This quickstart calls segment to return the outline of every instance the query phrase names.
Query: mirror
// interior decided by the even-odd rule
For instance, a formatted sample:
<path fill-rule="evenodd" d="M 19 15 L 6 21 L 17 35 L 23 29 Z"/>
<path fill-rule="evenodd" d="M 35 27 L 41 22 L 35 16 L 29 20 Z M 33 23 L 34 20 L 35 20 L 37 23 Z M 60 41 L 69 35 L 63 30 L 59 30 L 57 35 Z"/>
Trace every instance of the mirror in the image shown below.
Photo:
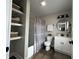
<path fill-rule="evenodd" d="M 57 29 L 60 31 L 69 31 L 69 21 L 64 19 L 60 20 L 59 20 L 56 25 Z"/>

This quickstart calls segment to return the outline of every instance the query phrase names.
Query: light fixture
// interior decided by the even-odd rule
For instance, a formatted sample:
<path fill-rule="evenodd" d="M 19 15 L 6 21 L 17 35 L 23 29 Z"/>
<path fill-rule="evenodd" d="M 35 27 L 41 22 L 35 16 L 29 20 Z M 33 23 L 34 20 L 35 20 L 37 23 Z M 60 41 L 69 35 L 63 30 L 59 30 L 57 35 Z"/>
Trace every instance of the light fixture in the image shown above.
<path fill-rule="evenodd" d="M 46 1 L 44 0 L 42 1 L 41 2 L 41 6 L 46 6 Z"/>

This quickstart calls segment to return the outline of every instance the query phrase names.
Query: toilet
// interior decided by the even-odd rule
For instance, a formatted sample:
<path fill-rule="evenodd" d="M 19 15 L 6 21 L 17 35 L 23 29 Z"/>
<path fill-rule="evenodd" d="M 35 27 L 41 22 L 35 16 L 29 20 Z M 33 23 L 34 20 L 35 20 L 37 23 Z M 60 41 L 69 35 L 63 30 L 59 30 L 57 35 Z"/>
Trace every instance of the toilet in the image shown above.
<path fill-rule="evenodd" d="M 50 46 L 52 41 L 52 37 L 53 38 L 51 34 L 47 36 L 47 39 L 44 43 L 46 52 L 47 51 L 51 50 L 50 49 Z"/>

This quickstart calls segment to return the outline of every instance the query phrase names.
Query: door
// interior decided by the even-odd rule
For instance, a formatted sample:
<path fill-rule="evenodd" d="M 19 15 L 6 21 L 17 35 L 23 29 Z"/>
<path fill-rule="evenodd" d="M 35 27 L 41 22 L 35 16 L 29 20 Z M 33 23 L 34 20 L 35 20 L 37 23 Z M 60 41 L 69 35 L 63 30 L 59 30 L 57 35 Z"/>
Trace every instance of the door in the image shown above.
<path fill-rule="evenodd" d="M 11 18 L 12 6 L 12 0 L 7 0 L 6 3 L 6 59 L 9 59 L 9 55 L 10 47 L 10 35 L 11 23 Z"/>

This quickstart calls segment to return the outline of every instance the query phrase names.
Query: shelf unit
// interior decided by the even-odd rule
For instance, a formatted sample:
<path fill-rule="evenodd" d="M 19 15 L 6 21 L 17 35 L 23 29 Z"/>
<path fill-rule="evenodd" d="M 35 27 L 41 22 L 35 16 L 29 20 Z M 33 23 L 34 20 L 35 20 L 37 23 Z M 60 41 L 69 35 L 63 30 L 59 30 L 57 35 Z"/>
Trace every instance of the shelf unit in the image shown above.
<path fill-rule="evenodd" d="M 12 26 L 24 26 L 22 24 L 16 23 L 11 23 Z"/>
<path fill-rule="evenodd" d="M 15 58 L 18 59 L 26 59 L 27 55 L 26 49 L 27 50 L 29 49 L 25 48 L 28 46 L 26 46 L 27 42 L 26 43 L 27 39 L 26 41 L 27 38 L 25 37 L 28 37 L 28 32 L 25 30 L 28 30 L 29 26 L 28 28 L 29 24 L 29 17 L 30 7 L 29 9 L 30 3 L 29 5 L 28 1 L 31 2 L 28 0 L 15 0 L 11 1 L 12 5 L 11 3 L 12 6 L 12 9 L 11 10 L 12 14 L 9 16 L 11 16 L 10 29 L 9 27 L 10 33 L 9 32 L 10 36 L 10 51 L 9 58 L 15 55 L 17 55 L 14 57 L 21 57 L 19 58 Z M 26 15 L 26 13 L 27 13 L 27 14 Z M 27 25 L 28 25 L 28 26 L 27 27 Z M 27 35 L 26 36 L 26 34 L 27 34 Z M 12 54 L 13 54 L 13 55 L 12 56 Z"/>
<path fill-rule="evenodd" d="M 20 7 L 21 5 L 19 7 L 16 2 L 18 2 L 18 0 L 17 1 L 13 0 L 13 2 L 12 2 L 12 20 L 11 20 L 11 34 L 10 35 L 11 35 L 10 37 L 10 43 L 12 44 L 10 46 L 12 47 L 10 49 L 11 49 L 10 54 L 14 53 L 15 54 L 15 53 L 18 53 L 17 55 L 22 57 L 21 59 L 23 59 L 24 57 L 22 54 L 24 54 L 24 51 L 21 52 L 18 50 L 18 48 L 21 48 L 20 50 L 22 49 L 23 51 L 24 47 L 18 46 L 18 44 L 23 46 L 24 45 L 23 42 L 24 39 L 23 39 L 23 32 L 22 29 L 25 29 L 22 27 L 24 23 L 22 20 L 24 20 L 22 15 L 24 14 L 24 12 L 20 10 L 22 8 Z M 17 22 L 17 18 L 19 18 Z M 13 17 L 14 15 L 15 17 Z M 13 21 L 15 21 L 14 23 Z M 18 16 L 18 15 L 20 15 Z M 20 22 L 22 22 L 20 23 Z M 23 6 L 22 6 L 23 7 Z M 20 30 L 19 30 L 20 29 Z M 16 31 L 16 32 L 15 31 Z M 12 35 L 13 35 L 13 36 Z M 12 36 L 12 37 L 11 36 Z M 16 43 L 16 44 L 15 44 Z M 22 48 L 23 48 L 23 49 Z M 16 52 L 15 52 L 16 51 Z M 11 57 L 11 56 L 10 56 Z"/>
<path fill-rule="evenodd" d="M 16 36 L 18 37 L 11 37 L 11 40 L 18 40 L 22 38 L 21 36 Z"/>

